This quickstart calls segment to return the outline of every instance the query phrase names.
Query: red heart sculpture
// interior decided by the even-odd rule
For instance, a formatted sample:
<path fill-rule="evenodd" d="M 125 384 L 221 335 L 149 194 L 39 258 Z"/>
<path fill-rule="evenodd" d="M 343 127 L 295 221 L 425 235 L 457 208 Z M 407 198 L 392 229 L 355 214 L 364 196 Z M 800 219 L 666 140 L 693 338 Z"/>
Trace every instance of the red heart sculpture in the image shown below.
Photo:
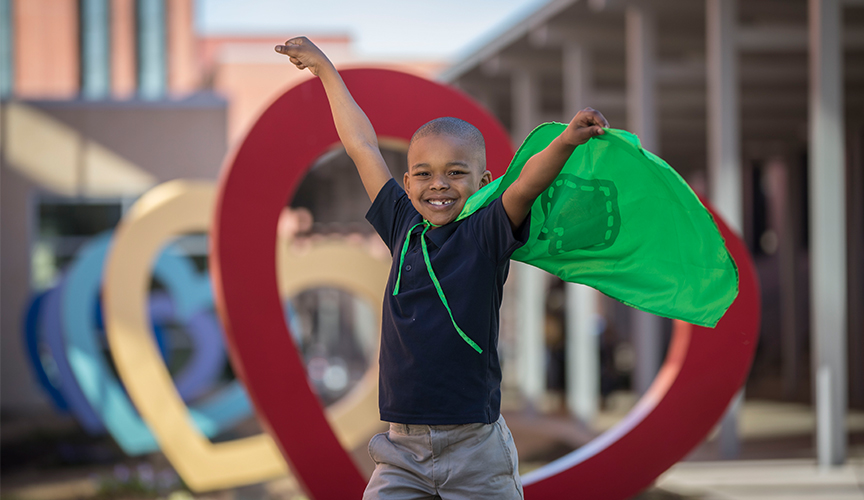
<path fill-rule="evenodd" d="M 212 274 L 217 302 L 223 321 L 233 367 L 244 382 L 259 416 L 282 450 L 293 471 L 314 499 L 360 498 L 366 482 L 334 436 L 318 400 L 308 385 L 304 364 L 288 332 L 277 289 L 275 248 L 278 216 L 311 165 L 322 154 L 339 143 L 323 87 L 316 78 L 289 89 L 265 111 L 223 169 L 211 242 Z M 483 133 L 487 146 L 487 166 L 494 176 L 502 175 L 514 153 L 507 134 L 495 118 L 459 91 L 412 75 L 380 69 L 359 69 L 340 72 L 358 104 L 365 110 L 379 137 L 407 142 L 415 130 L 428 121 L 443 116 L 453 116 L 471 122 Z"/>
<path fill-rule="evenodd" d="M 244 382 L 260 418 L 309 494 L 317 499 L 360 498 L 367 482 L 339 444 L 327 422 L 322 407 L 307 382 L 304 365 L 285 324 L 276 282 L 276 228 L 279 215 L 313 161 L 339 142 L 322 86 L 316 78 L 288 90 L 266 110 L 228 161 L 222 175 L 211 242 L 212 278 L 234 368 Z M 720 416 L 746 376 L 753 355 L 759 320 L 758 287 L 746 247 L 716 218 L 739 269 L 741 293 L 714 331 L 678 323 L 666 362 L 650 390 L 622 423 L 582 448 L 524 478 L 527 498 L 628 498 L 644 487 L 701 441 Z M 372 68 L 341 71 L 344 81 L 381 136 L 406 141 L 421 124 L 441 116 L 454 116 L 475 124 L 486 137 L 488 167 L 496 178 L 503 173 L 513 153 L 507 134 L 494 118 L 465 95 L 451 88 L 403 73 Z"/>

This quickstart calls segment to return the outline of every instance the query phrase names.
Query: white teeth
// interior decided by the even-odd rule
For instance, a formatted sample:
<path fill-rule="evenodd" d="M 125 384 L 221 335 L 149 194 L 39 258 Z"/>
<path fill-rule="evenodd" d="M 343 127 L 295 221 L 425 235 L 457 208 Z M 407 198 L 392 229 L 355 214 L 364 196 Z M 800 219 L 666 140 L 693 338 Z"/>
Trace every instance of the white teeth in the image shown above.
<path fill-rule="evenodd" d="M 448 200 L 444 201 L 440 200 L 428 200 L 429 203 L 438 206 L 444 206 L 449 205 L 453 203 L 453 200 Z"/>

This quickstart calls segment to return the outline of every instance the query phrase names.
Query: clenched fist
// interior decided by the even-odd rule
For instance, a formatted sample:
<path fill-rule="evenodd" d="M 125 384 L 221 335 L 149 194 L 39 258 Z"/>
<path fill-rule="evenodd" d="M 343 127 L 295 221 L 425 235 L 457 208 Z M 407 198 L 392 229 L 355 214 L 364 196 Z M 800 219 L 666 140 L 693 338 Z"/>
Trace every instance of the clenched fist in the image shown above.
<path fill-rule="evenodd" d="M 323 52 L 313 43 L 307 38 L 302 36 L 287 40 L 284 45 L 276 45 L 275 50 L 280 53 L 289 56 L 289 60 L 300 70 L 309 69 L 313 74 L 317 76 L 320 70 L 324 65 L 328 65 L 332 66 L 332 64 Z"/>
<path fill-rule="evenodd" d="M 568 125 L 564 132 L 562 132 L 561 137 L 566 143 L 573 146 L 577 146 L 586 142 L 593 136 L 604 134 L 604 128 L 609 127 L 607 120 L 600 112 L 588 107 L 578 112 Z"/>

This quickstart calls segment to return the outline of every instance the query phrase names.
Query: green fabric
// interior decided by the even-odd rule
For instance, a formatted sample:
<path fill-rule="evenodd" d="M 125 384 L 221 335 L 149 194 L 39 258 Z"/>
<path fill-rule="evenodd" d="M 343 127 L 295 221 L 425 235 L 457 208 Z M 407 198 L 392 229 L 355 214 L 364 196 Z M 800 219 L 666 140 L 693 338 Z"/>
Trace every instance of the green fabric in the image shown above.
<path fill-rule="evenodd" d="M 472 347 L 477 353 L 483 353 L 482 349 L 470 338 L 465 333 L 458 325 L 455 321 L 453 314 L 439 281 L 433 270 L 429 256 L 425 236 L 426 232 L 433 227 L 439 227 L 424 219 L 423 221 L 412 226 L 408 231 L 401 251 L 396 283 L 393 292 L 394 296 L 398 295 L 401 281 L 401 273 L 405 258 L 409 245 L 412 232 L 415 228 L 421 225 L 425 226 L 420 236 L 423 257 L 429 274 L 434 286 L 441 301 L 446 309 L 454 327 L 462 339 Z"/>
<path fill-rule="evenodd" d="M 567 281 L 588 285 L 630 306 L 655 314 L 713 328 L 738 294 L 738 272 L 713 219 L 683 179 L 664 160 L 641 148 L 637 136 L 622 130 L 606 129 L 604 133 L 577 147 L 550 188 L 537 199 L 531 209 L 529 241 L 513 254 L 512 258 L 541 268 Z M 498 198 L 519 175 L 527 160 L 550 144 L 567 126 L 560 123 L 546 123 L 536 128 L 523 142 L 505 174 L 469 197 L 457 220 L 463 219 Z"/>

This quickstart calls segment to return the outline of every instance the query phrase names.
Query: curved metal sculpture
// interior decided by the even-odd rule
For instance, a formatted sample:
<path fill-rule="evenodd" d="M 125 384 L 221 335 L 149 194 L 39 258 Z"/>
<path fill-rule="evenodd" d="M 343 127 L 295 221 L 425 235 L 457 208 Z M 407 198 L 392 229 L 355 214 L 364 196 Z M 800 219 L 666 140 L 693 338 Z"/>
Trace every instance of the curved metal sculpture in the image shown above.
<path fill-rule="evenodd" d="M 156 351 L 142 305 L 150 278 L 149 264 L 160 247 L 171 237 L 185 232 L 206 229 L 211 216 L 216 193 L 213 185 L 198 182 L 173 181 L 152 189 L 139 200 L 120 224 L 106 268 L 104 302 L 109 343 L 118 371 L 132 399 L 160 443 L 162 450 L 189 486 L 196 490 L 223 488 L 256 482 L 287 474 L 286 464 L 271 437 L 266 434 L 215 444 L 189 425 L 189 411 L 172 388 L 169 374 Z M 280 257 L 284 276 L 281 282 L 283 294 L 290 295 L 315 286 L 332 286 L 346 289 L 370 303 L 382 301 L 389 264 L 372 257 L 363 249 L 335 242 L 315 246 L 304 254 L 297 254 L 280 243 Z M 377 370 L 371 369 L 358 386 L 330 409 L 331 422 L 344 444 L 352 448 L 367 438 L 370 425 L 377 426 Z M 308 388 L 304 367 L 299 379 Z M 280 305 L 279 323 L 285 323 L 281 308 L 281 299 L 277 299 Z M 292 394 L 283 394 L 280 398 L 291 403 Z M 284 340 L 294 345 L 292 339 L 286 336 Z"/>
<path fill-rule="evenodd" d="M 22 322 L 24 338 L 24 343 L 28 359 L 37 381 L 51 401 L 55 409 L 61 413 L 68 413 L 69 408 L 59 388 L 60 380 L 52 380 L 45 368 L 40 351 L 40 323 L 43 317 L 44 299 L 53 288 L 32 295 L 26 309 L 24 321 Z"/>
<path fill-rule="evenodd" d="M 61 314 L 63 289 L 67 278 L 63 276 L 54 288 L 46 293 L 41 308 L 43 313 L 39 325 L 39 337 L 45 344 L 56 369 L 58 388 L 71 413 L 86 432 L 92 435 L 98 435 L 104 433 L 105 429 L 101 418 L 90 403 L 77 380 L 68 358 Z"/>
<path fill-rule="evenodd" d="M 95 320 L 92 312 L 98 299 L 103 265 L 112 235 L 106 234 L 92 240 L 81 251 L 69 270 L 62 290 L 61 309 L 66 355 L 74 377 L 90 405 L 99 416 L 109 432 L 126 454 L 135 455 L 157 451 L 158 446 L 150 431 L 129 399 L 123 387 L 105 360 L 100 343 L 96 335 Z M 189 315 L 208 308 L 209 296 L 202 288 L 209 290 L 206 278 L 196 278 L 192 264 L 186 258 L 166 251 L 156 262 L 155 274 L 165 285 L 177 303 L 178 311 L 184 311 Z M 212 436 L 233 425 L 250 414 L 251 409 L 242 389 L 236 383 L 196 407 L 191 416 L 196 424 L 205 434 Z M 142 305 L 147 303 L 148 292 L 142 299 Z"/>

